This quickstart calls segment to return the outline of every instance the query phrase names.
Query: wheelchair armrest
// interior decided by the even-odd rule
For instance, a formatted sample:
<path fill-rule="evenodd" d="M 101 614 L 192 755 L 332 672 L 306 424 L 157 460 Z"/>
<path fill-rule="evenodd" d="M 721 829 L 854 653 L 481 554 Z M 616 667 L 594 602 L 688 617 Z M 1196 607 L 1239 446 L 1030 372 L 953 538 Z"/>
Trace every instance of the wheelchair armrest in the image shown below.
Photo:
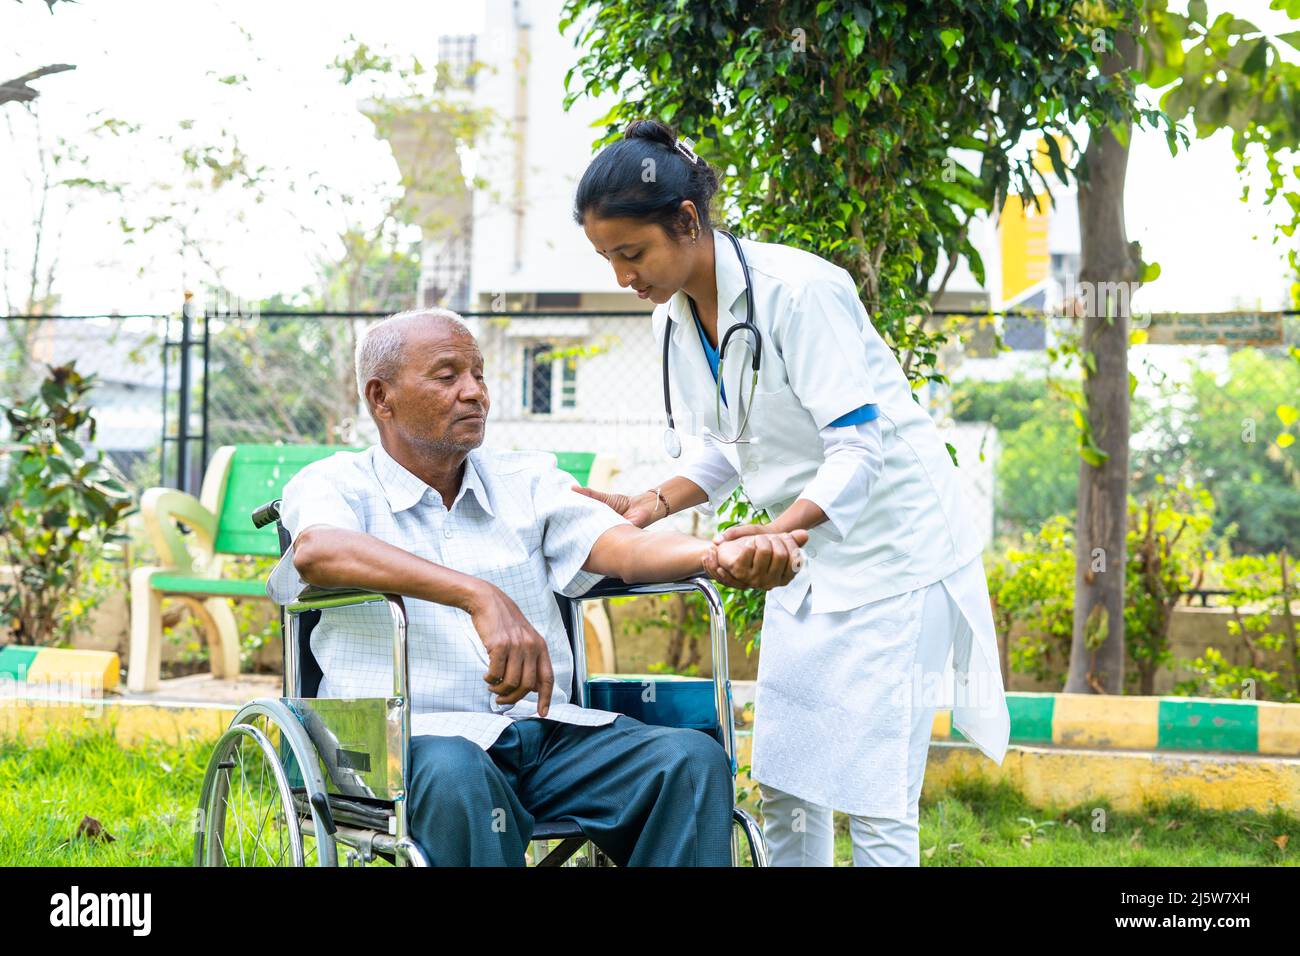
<path fill-rule="evenodd" d="M 388 596 L 379 592 L 345 589 L 332 589 L 307 587 L 296 600 L 285 606 L 286 613 L 299 614 L 314 610 L 351 606 L 388 600 Z"/>
<path fill-rule="evenodd" d="M 359 590 L 317 588 L 309 587 L 300 594 L 299 599 L 284 607 L 286 625 L 294 616 L 313 611 L 334 608 L 357 606 L 372 603 L 386 603 L 393 625 L 394 676 L 393 696 L 404 699 L 408 697 L 410 681 L 407 647 L 407 632 L 408 618 L 402 595 Z M 410 708 L 406 706 L 403 710 L 404 739 L 409 739 Z M 290 635 L 296 635 L 296 631 L 286 626 L 286 646 L 292 647 L 296 638 L 290 639 Z"/>
<path fill-rule="evenodd" d="M 707 590 L 712 588 L 712 580 L 702 575 L 678 581 L 629 584 L 617 578 L 607 577 L 598 582 L 586 592 L 572 599 L 578 601 L 615 597 L 624 597 Z"/>

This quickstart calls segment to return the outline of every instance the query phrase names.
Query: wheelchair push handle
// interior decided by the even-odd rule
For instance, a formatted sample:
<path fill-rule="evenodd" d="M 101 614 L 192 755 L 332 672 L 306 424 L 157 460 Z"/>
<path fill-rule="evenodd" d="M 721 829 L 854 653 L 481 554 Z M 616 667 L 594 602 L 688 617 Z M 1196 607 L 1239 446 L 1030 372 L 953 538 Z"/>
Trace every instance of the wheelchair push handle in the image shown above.
<path fill-rule="evenodd" d="M 257 508 L 252 514 L 252 520 L 255 527 L 260 529 L 279 520 L 281 508 L 281 499 L 276 499 Z"/>

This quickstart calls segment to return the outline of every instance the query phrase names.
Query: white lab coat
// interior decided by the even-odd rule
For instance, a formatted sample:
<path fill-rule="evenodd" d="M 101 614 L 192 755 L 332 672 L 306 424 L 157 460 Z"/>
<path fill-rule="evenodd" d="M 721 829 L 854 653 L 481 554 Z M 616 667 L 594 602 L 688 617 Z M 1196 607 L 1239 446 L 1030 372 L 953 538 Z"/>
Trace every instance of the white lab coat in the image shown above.
<path fill-rule="evenodd" d="M 920 596 L 928 585 L 943 581 L 971 627 L 956 636 L 951 670 L 944 681 L 943 704 L 955 703 L 954 723 L 984 753 L 1000 764 L 1005 754 L 1009 725 L 988 593 L 979 559 L 982 548 L 955 467 L 928 414 L 917 403 L 896 358 L 870 322 L 849 273 L 814 255 L 791 247 L 742 239 L 755 296 L 754 320 L 763 336 L 762 365 L 745 436 L 749 442 L 719 445 L 753 504 L 777 515 L 798 499 L 825 461 L 821 429 L 867 402 L 878 405 L 884 465 L 856 520 L 841 535 L 830 521 L 810 530 L 807 565 L 793 581 L 767 595 L 786 613 L 768 615 L 761 638 L 765 650 L 778 643 L 793 652 L 760 656 L 759 701 L 768 685 L 805 704 L 755 714 L 754 777 L 769 767 L 774 786 L 807 800 L 826 798 L 825 780 L 836 779 L 836 810 L 889 817 L 905 798 L 906 747 L 915 680 L 912 670 L 921 627 Z M 654 310 L 654 334 L 661 343 L 667 321 L 673 321 L 668 359 L 677 427 L 702 438 L 735 434 L 739 424 L 737 402 L 723 407 L 723 423 L 715 417 L 715 386 L 683 291 Z M 729 239 L 714 233 L 720 339 L 746 316 L 744 275 Z M 749 353 L 733 343 L 722 369 L 726 396 L 748 393 Z M 830 732 L 845 696 L 856 702 L 853 733 Z M 709 489 L 714 507 L 731 492 L 735 481 Z M 801 608 L 812 616 L 795 626 Z"/>

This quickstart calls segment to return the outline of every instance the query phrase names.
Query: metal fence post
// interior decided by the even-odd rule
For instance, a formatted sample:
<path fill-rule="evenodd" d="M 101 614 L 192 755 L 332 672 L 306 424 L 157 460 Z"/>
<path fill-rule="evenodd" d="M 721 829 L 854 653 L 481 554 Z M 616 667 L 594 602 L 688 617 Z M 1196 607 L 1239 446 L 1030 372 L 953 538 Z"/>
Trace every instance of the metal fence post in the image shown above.
<path fill-rule="evenodd" d="M 191 492 L 189 461 L 189 428 L 191 379 L 190 358 L 192 323 L 192 293 L 186 291 L 182 308 L 181 325 L 179 387 L 178 427 L 177 444 L 177 475 L 176 488 L 182 491 Z"/>

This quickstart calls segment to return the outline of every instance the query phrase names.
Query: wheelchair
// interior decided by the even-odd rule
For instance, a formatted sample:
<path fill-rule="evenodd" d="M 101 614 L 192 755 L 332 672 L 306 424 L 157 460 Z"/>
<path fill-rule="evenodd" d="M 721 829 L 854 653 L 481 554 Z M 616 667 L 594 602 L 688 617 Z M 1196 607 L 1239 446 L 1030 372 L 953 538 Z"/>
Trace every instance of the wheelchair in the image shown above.
<path fill-rule="evenodd" d="M 206 770 L 195 815 L 194 866 L 364 866 L 381 861 L 397 866 L 429 866 L 428 859 L 409 834 L 406 797 L 410 763 L 410 709 L 406 609 L 401 595 L 307 588 L 294 603 L 282 606 L 284 696 L 253 700 L 241 708 L 218 741 Z M 575 660 L 570 702 L 628 714 L 646 723 L 693 728 L 710 734 L 722 745 L 736 774 L 735 731 L 727 663 L 726 620 L 721 599 L 711 580 L 702 576 L 674 583 L 631 585 L 608 577 L 576 600 L 555 594 Z M 713 680 L 675 678 L 653 681 L 588 681 L 582 604 L 589 599 L 694 591 L 703 595 L 708 609 L 714 666 Z M 321 698 L 316 695 L 323 674 L 310 648 L 310 634 L 324 609 L 385 603 L 393 624 L 393 695 L 385 698 Z M 537 820 L 529 852 L 535 866 L 610 866 L 614 863 L 571 820 Z M 756 820 L 741 807 L 733 806 L 732 864 L 742 865 L 742 841 L 753 866 L 767 866 L 766 848 Z M 252 523 L 260 529 L 275 521 L 282 555 L 290 545 L 289 534 L 280 522 L 279 498 L 255 510 Z"/>

